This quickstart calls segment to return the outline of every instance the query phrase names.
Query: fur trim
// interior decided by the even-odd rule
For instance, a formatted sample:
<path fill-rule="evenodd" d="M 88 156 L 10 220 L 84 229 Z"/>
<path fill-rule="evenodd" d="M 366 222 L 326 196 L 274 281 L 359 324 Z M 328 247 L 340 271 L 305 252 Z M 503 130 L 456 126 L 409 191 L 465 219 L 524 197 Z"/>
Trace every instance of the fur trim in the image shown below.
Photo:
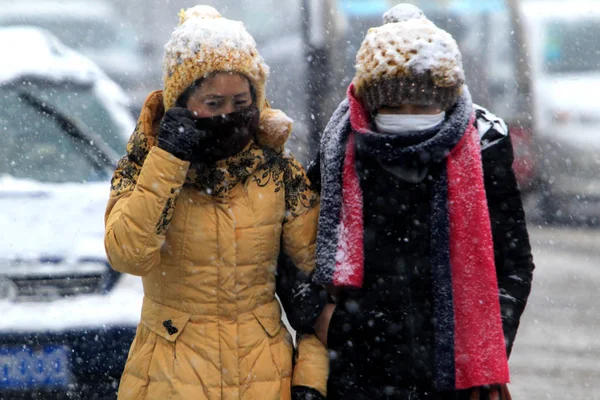
<path fill-rule="evenodd" d="M 257 136 L 258 144 L 274 149 L 281 149 L 288 139 L 292 131 L 293 122 L 283 111 L 275 109 L 266 108 L 262 110 L 260 117 L 259 130 Z"/>

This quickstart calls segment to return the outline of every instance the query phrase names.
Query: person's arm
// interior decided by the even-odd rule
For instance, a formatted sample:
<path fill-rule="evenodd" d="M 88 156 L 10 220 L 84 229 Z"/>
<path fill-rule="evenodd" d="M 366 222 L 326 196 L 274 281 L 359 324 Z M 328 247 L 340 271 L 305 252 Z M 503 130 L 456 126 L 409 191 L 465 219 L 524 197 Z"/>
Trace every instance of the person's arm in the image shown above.
<path fill-rule="evenodd" d="M 350 343 L 356 350 L 376 337 L 383 341 L 388 340 L 388 333 L 395 335 L 389 331 L 389 315 L 387 311 L 367 303 L 355 301 L 356 296 L 348 296 L 343 293 L 349 294 L 356 289 L 343 289 L 344 293 L 338 289 L 337 297 L 342 297 L 335 304 L 331 303 L 326 306 L 316 322 L 315 331 L 317 335 L 327 346 L 331 351 L 338 351 Z"/>
<path fill-rule="evenodd" d="M 282 256 L 279 263 L 277 277 L 277 292 L 290 323 L 298 333 L 298 344 L 292 382 L 292 395 L 294 399 L 324 399 L 326 395 L 329 361 L 327 349 L 313 333 L 313 325 L 327 302 L 327 298 L 325 290 L 312 282 L 311 277 L 315 268 L 316 241 L 319 210 L 319 196 L 313 189 L 301 165 L 292 156 L 287 156 L 287 166 L 284 172 L 286 215 L 283 223 L 282 244 Z"/>
<path fill-rule="evenodd" d="M 118 271 L 143 277 L 160 264 L 160 251 L 165 240 L 166 229 L 171 220 L 178 197 L 189 167 L 189 163 L 178 159 L 161 149 L 154 147 L 150 151 L 131 190 L 117 196 L 110 196 L 105 215 L 105 236 L 104 241 L 107 256 L 112 267 Z M 121 160 L 112 181 L 127 179 L 124 175 L 131 171 L 132 167 L 127 160 Z"/>
<path fill-rule="evenodd" d="M 138 142 L 147 137 L 142 131 L 144 124 L 140 123 L 133 134 L 128 146 L 128 154 L 119 161 L 111 182 L 111 194 L 105 214 L 105 249 L 111 266 L 118 271 L 140 276 L 144 276 L 160 264 L 160 252 L 165 240 L 166 230 L 172 218 L 177 200 L 189 169 L 189 160 L 194 148 L 201 136 L 195 128 L 192 114 L 186 109 L 174 108 L 167 112 L 161 121 L 156 146 L 152 147 L 145 157 L 140 157 L 141 146 Z"/>
<path fill-rule="evenodd" d="M 494 251 L 500 297 L 501 313 L 507 352 L 510 355 L 521 317 L 530 293 L 534 266 L 521 196 L 517 180 L 512 166 L 514 158 L 512 144 L 507 130 L 503 132 L 496 132 L 494 142 L 483 147 L 482 156 L 485 187 L 490 215 L 494 247 Z M 498 133 L 504 134 L 502 138 Z"/>

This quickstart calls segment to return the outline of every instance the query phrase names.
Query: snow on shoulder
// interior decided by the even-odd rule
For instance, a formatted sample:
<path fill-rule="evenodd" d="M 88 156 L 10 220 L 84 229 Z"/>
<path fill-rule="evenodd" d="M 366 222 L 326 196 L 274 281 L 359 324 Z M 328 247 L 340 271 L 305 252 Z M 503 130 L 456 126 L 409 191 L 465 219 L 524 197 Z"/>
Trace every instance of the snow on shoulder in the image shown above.
<path fill-rule="evenodd" d="M 423 12 L 417 7 L 411 4 L 403 3 L 397 5 L 389 10 L 384 14 L 384 24 L 402 22 L 407 21 L 413 19 L 424 19 L 426 18 Z"/>

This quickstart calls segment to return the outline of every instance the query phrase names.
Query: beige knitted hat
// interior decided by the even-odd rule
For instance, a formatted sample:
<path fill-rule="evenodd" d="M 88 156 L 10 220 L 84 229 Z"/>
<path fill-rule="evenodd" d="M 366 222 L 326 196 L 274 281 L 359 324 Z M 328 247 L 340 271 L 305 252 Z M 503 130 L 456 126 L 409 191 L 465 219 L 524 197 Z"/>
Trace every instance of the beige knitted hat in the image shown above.
<path fill-rule="evenodd" d="M 421 10 L 410 4 L 400 4 L 387 12 L 384 16 L 385 25 L 369 30 L 357 54 L 356 63 L 356 74 L 353 81 L 355 88 L 355 95 L 360 98 L 369 111 L 374 112 L 385 105 L 409 104 L 430 105 L 440 104 L 446 110 L 454 105 L 461 93 L 465 78 L 462 63 L 462 58 L 457 44 L 450 34 L 439 28 L 424 16 Z"/>
<path fill-rule="evenodd" d="M 240 73 L 248 78 L 256 91 L 257 99 L 257 104 L 261 109 L 265 102 L 265 83 L 269 73 L 269 68 L 257 51 L 255 42 L 242 23 L 224 18 L 214 8 L 200 5 L 179 13 L 180 24 L 173 32 L 169 41 L 165 46 L 165 52 L 163 64 L 164 80 L 164 101 L 166 110 L 173 107 L 178 97 L 191 85 L 197 80 L 215 72 L 227 72 Z"/>

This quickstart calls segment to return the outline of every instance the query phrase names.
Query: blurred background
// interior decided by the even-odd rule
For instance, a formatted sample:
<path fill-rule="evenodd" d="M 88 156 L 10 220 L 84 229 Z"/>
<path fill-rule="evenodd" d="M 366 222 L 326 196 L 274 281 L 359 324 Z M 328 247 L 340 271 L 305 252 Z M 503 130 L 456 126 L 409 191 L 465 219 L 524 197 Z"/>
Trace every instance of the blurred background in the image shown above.
<path fill-rule="evenodd" d="M 178 10 L 199 4 L 197 0 L 0 0 L 0 207 L 0 308 L 5 315 L 0 321 L 0 398 L 113 398 L 138 318 L 142 293 L 138 279 L 113 273 L 107 263 L 102 245 L 104 208 L 114 163 L 122 154 L 146 95 L 162 86 L 162 50 L 178 20 Z M 526 310 L 511 360 L 514 399 L 597 399 L 600 383 L 597 290 L 600 274 L 600 144 L 600 0 L 426 0 L 409 2 L 421 7 L 428 17 L 455 37 L 461 50 L 468 84 L 475 101 L 508 122 L 515 152 L 515 167 L 526 204 L 537 269 L 530 304 Z M 382 13 L 400 1 L 372 0 L 206 0 L 199 3 L 215 6 L 226 18 L 243 20 L 273 72 L 267 88 L 272 105 L 287 112 L 296 122 L 290 148 L 305 165 L 314 158 L 320 135 L 331 114 L 343 98 L 354 73 L 354 57 L 369 27 L 382 25 Z"/>

